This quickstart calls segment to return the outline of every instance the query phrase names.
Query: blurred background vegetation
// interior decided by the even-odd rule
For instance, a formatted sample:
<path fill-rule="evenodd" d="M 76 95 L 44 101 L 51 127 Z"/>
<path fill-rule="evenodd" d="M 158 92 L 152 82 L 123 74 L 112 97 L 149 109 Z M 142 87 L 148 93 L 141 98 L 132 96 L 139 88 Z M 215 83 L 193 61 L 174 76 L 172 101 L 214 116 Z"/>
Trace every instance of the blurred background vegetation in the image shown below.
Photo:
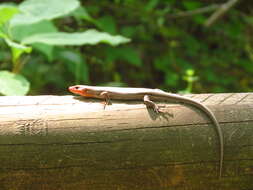
<path fill-rule="evenodd" d="M 108 1 L 80 0 L 80 4 L 74 9 L 64 15 L 58 17 L 47 19 L 56 31 L 71 33 L 82 32 L 92 29 L 115 36 L 122 37 L 125 41 L 116 45 L 102 40 L 94 44 L 46 44 L 46 51 L 41 41 L 29 44 L 27 39 L 22 41 L 17 38 L 11 38 L 20 45 L 25 45 L 26 50 L 18 59 L 19 68 L 14 69 L 13 62 L 13 47 L 5 38 L 0 39 L 0 71 L 8 71 L 23 77 L 27 83 L 27 91 L 29 95 L 52 94 L 67 94 L 67 86 L 77 84 L 141 87 L 158 88 L 172 92 L 209 93 L 226 92 L 240 92 L 253 91 L 253 40 L 252 36 L 253 30 L 253 21 L 252 2 L 248 1 L 192 0 L 112 0 Z M 16 3 L 12 6 L 19 6 L 26 1 L 4 1 L 0 3 Z M 26 29 L 16 30 L 16 37 Z M 4 74 L 0 85 L 4 85 Z M 4 25 L 10 26 L 9 22 Z"/>

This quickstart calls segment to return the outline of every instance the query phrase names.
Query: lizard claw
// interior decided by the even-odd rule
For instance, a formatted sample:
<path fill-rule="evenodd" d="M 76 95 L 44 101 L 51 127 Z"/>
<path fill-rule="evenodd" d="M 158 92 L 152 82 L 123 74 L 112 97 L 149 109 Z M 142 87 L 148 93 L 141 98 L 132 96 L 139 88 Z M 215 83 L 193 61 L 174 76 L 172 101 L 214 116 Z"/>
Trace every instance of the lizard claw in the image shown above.
<path fill-rule="evenodd" d="M 100 96 L 104 97 L 105 99 L 104 103 L 103 101 L 104 107 L 103 107 L 105 111 L 106 106 L 111 104 L 109 94 L 108 96 L 108 92 L 104 91 L 100 93 Z"/>
<path fill-rule="evenodd" d="M 161 111 L 159 107 L 155 104 L 153 108 L 154 112 L 159 113 L 161 113 Z"/>
<path fill-rule="evenodd" d="M 159 113 L 166 113 L 160 109 L 166 106 L 157 106 L 155 103 L 155 106 L 153 108 L 154 112 Z"/>

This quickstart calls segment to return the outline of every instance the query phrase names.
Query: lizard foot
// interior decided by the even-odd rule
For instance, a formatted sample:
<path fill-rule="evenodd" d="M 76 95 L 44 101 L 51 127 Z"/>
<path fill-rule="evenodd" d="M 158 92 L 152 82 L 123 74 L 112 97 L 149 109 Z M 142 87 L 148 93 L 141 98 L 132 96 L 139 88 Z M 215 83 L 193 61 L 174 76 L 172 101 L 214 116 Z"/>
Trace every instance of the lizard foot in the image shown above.
<path fill-rule="evenodd" d="M 144 99 L 144 104 L 148 107 L 149 107 L 153 109 L 155 113 L 163 113 L 163 111 L 161 111 L 160 107 L 152 101 L 150 99 L 148 95 L 145 95 L 143 101 Z"/>

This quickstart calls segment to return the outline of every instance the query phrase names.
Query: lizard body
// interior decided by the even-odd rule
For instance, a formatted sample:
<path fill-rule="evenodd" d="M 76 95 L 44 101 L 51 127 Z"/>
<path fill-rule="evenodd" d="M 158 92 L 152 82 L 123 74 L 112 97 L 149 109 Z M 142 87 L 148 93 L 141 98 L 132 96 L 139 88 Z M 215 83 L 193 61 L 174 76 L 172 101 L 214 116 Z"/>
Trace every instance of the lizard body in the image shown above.
<path fill-rule="evenodd" d="M 77 85 L 69 87 L 69 91 L 75 94 L 81 95 L 81 96 L 101 99 L 105 99 L 107 105 L 110 99 L 121 100 L 143 100 L 145 105 L 154 109 L 154 111 L 158 113 L 160 112 L 159 108 L 152 100 L 172 100 L 176 102 L 182 103 L 186 103 L 194 106 L 201 110 L 208 116 L 215 126 L 216 128 L 219 139 L 220 147 L 219 173 L 219 177 L 223 176 L 222 175 L 223 161 L 224 153 L 224 149 L 223 134 L 220 125 L 212 111 L 208 107 L 201 103 L 197 101 L 190 98 L 178 95 L 173 93 L 169 93 L 158 89 L 140 88 L 134 88 L 112 87 L 88 86 L 84 85 Z"/>

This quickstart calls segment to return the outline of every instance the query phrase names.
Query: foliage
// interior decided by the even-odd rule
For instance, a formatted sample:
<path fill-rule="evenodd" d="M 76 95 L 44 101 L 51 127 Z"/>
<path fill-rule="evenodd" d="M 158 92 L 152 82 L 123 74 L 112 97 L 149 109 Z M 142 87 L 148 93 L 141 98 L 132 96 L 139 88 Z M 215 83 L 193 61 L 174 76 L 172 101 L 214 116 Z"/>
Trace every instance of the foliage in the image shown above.
<path fill-rule="evenodd" d="M 71 0 L 42 0 L 27 0 L 18 5 L 3 4 L 0 8 L 0 36 L 5 40 L 0 42 L 0 70 L 11 70 L 15 73 L 21 74 L 31 82 L 30 94 L 65 94 L 67 86 L 72 84 L 81 83 L 96 85 L 115 85 L 158 88 L 171 91 L 196 92 L 217 92 L 252 91 L 253 55 L 252 35 L 253 17 L 248 8 L 247 2 L 243 2 L 231 9 L 222 17 L 210 27 L 205 27 L 204 23 L 215 10 L 206 13 L 190 14 L 186 16 L 180 16 L 181 13 L 190 12 L 222 2 L 215 0 L 185 0 L 181 1 L 171 0 L 115 0 L 111 1 Z M 128 42 L 131 38 L 131 42 L 117 47 L 104 45 L 103 42 L 112 45 Z M 43 1 L 46 8 L 41 5 L 37 1 Z M 27 18 L 27 10 L 32 16 Z M 13 61 L 12 70 L 9 63 Z M 11 47 L 11 55 L 7 47 Z M 98 30 L 103 31 L 98 34 Z"/>
<path fill-rule="evenodd" d="M 31 53 L 33 44 L 35 44 L 34 48 L 38 48 L 43 54 L 53 57 L 52 51 L 54 45 L 62 46 L 65 45 L 83 45 L 87 44 L 91 45 L 95 45 L 102 42 L 110 44 L 115 46 L 129 41 L 130 40 L 122 36 L 113 36 L 104 32 L 99 32 L 93 29 L 87 30 L 83 32 L 74 32 L 70 33 L 66 32 L 59 32 L 57 27 L 54 26 L 52 19 L 64 16 L 69 14 L 79 7 L 79 1 L 75 0 L 26 0 L 18 6 L 12 5 L 1 5 L 0 10 L 0 16 L 2 16 L 0 20 L 0 35 L 11 49 L 13 66 L 12 73 L 4 70 L 0 71 L 0 82 L 1 86 L 0 93 L 6 95 L 23 95 L 28 92 L 30 84 L 26 78 L 18 73 L 20 72 L 26 60 L 21 60 L 21 55 L 27 53 Z M 81 60 L 78 61 L 80 65 Z"/>

